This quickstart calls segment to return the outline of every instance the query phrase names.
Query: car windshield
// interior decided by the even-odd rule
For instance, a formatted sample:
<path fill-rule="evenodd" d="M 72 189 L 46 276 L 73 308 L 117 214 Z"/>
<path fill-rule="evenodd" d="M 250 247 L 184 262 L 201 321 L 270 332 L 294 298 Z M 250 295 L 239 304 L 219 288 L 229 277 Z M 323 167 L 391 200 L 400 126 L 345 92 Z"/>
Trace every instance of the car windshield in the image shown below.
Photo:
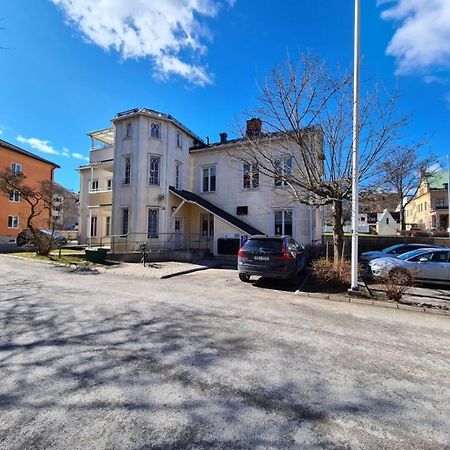
<path fill-rule="evenodd" d="M 394 254 L 399 252 L 403 246 L 402 244 L 397 244 L 392 246 L 391 246 L 382 250 L 383 254 L 384 253 Z"/>
<path fill-rule="evenodd" d="M 260 252 L 267 252 L 280 253 L 282 248 L 282 239 L 251 239 L 247 241 L 247 242 L 243 250 L 247 251 Z"/>
<path fill-rule="evenodd" d="M 411 258 L 419 255 L 423 253 L 428 253 L 422 249 L 416 249 L 402 254 L 397 256 L 398 259 L 407 260 Z"/>

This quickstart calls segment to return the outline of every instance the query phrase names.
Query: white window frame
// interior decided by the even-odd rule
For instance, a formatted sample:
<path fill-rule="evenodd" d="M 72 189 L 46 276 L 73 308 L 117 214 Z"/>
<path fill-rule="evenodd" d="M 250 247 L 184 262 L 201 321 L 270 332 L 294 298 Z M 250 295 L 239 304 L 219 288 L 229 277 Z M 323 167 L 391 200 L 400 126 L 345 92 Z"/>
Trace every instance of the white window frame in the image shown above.
<path fill-rule="evenodd" d="M 93 179 L 89 181 L 90 188 L 89 191 L 92 192 L 98 192 L 99 190 L 99 179 Z M 94 185 L 95 183 L 96 187 L 94 189 Z"/>
<path fill-rule="evenodd" d="M 295 232 L 294 227 L 294 211 L 291 209 L 275 209 L 273 214 L 273 218 L 274 234 L 276 234 L 276 221 L 275 223 L 276 213 L 282 213 L 282 215 L 281 224 L 282 228 L 280 236 L 285 235 L 286 235 L 285 228 L 286 223 L 285 216 L 290 213 L 291 217 L 292 233 L 290 234 L 293 238 Z"/>
<path fill-rule="evenodd" d="M 20 218 L 17 216 L 8 216 L 8 229 L 17 229 L 19 228 Z"/>
<path fill-rule="evenodd" d="M 106 189 L 107 191 L 111 191 L 112 189 L 112 179 L 110 178 L 111 179 L 107 179 L 106 182 Z"/>
<path fill-rule="evenodd" d="M 287 183 L 286 178 L 292 175 L 292 170 L 293 158 L 290 156 L 284 156 L 286 157 L 281 157 L 275 161 L 275 166 L 279 165 L 280 170 L 280 174 L 281 180 L 277 182 L 277 175 L 275 175 L 274 180 L 274 186 L 277 188 L 286 187 Z M 290 164 L 286 163 L 290 160 Z M 276 166 L 275 169 L 276 171 Z"/>
<path fill-rule="evenodd" d="M 131 184 L 132 174 L 132 156 L 129 154 L 123 156 L 123 177 L 124 175 L 123 181 L 123 185 L 127 186 Z M 129 161 L 129 167 L 127 167 L 127 161 Z M 128 183 L 127 180 L 127 173 L 128 175 Z"/>
<path fill-rule="evenodd" d="M 252 190 L 259 189 L 260 184 L 259 181 L 260 177 L 259 166 L 257 162 L 253 162 L 249 163 L 242 163 L 242 190 Z M 245 178 L 248 171 L 249 177 L 249 185 L 247 188 L 245 185 Z M 257 175 L 257 182 L 255 186 L 255 175 Z M 246 166 L 248 167 L 246 170 Z"/>
<path fill-rule="evenodd" d="M 202 166 L 200 168 L 200 192 L 205 193 L 212 193 L 217 192 L 217 165 L 215 164 L 210 164 L 212 165 Z M 206 169 L 208 172 L 208 189 L 204 190 L 204 176 L 203 174 Z M 211 178 L 212 180 L 211 171 L 213 168 L 215 172 L 214 174 L 215 180 L 215 188 L 213 191 L 211 188 Z"/>
<path fill-rule="evenodd" d="M 176 136 L 176 141 L 177 141 L 176 143 L 178 148 L 182 148 L 182 138 L 181 133 L 178 132 Z"/>
<path fill-rule="evenodd" d="M 150 138 L 161 140 L 161 123 L 159 122 L 150 122 L 149 134 Z M 157 132 L 155 131 L 158 130 Z"/>
<path fill-rule="evenodd" d="M 95 215 L 91 216 L 90 225 L 90 237 L 97 237 L 98 233 L 98 216 L 93 216 Z"/>
<path fill-rule="evenodd" d="M 160 227 L 160 215 L 159 208 L 152 207 L 148 207 L 147 210 L 147 228 L 146 226 L 147 234 L 147 238 L 150 239 L 159 239 Z M 150 232 L 149 226 L 150 224 L 150 213 L 151 211 L 155 212 L 156 220 L 156 231 Z"/>
<path fill-rule="evenodd" d="M 22 165 L 19 163 L 12 162 L 10 167 L 12 172 L 16 175 L 22 173 Z"/>
<path fill-rule="evenodd" d="M 161 184 L 161 177 L 162 159 L 161 155 L 153 154 L 149 154 L 148 161 L 148 185 L 151 186 L 160 186 Z M 155 180 L 155 176 L 152 172 L 152 161 L 156 161 L 158 162 L 157 171 L 157 177 Z"/>
<path fill-rule="evenodd" d="M 105 219 L 105 236 L 108 237 L 111 235 L 111 216 L 106 216 Z"/>
<path fill-rule="evenodd" d="M 20 192 L 16 189 L 14 189 L 9 192 L 9 201 L 15 203 L 19 203 L 21 199 Z"/>
<path fill-rule="evenodd" d="M 183 189 L 182 188 L 182 163 L 180 162 L 176 162 L 175 171 L 175 188 L 179 190 Z"/>

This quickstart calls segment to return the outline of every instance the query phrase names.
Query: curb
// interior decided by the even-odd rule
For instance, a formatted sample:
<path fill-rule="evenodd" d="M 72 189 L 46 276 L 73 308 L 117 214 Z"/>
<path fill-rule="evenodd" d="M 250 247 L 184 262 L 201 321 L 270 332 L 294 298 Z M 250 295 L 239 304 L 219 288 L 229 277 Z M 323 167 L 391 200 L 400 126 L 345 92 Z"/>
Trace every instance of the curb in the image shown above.
<path fill-rule="evenodd" d="M 450 316 L 450 311 L 443 310 L 420 306 L 401 303 L 391 303 L 377 300 L 373 300 L 356 297 L 349 297 L 332 294 L 322 294 L 303 292 L 297 290 L 293 293 L 298 296 L 328 300 L 339 302 L 351 303 L 368 305 L 380 307 L 418 312 L 424 312 L 446 316 Z"/>
<path fill-rule="evenodd" d="M 167 279 L 172 278 L 177 276 L 182 275 L 193 273 L 198 271 L 202 271 L 212 268 L 207 266 L 203 266 L 201 267 L 194 268 L 192 269 L 188 269 L 173 273 L 161 276 L 160 279 Z"/>

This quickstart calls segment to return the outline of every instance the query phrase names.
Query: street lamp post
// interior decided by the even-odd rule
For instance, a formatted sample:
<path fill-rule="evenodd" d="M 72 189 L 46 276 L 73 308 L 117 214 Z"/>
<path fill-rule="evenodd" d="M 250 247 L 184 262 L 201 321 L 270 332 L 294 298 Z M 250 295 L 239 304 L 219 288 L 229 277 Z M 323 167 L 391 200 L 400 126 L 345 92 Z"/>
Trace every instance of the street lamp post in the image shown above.
<path fill-rule="evenodd" d="M 450 163 L 449 154 L 447 154 L 447 159 L 448 177 L 447 181 L 448 205 L 448 213 L 447 228 L 447 232 L 449 232 L 450 234 Z"/>
<path fill-rule="evenodd" d="M 354 21 L 354 69 L 353 92 L 353 130 L 352 153 L 352 242 L 351 265 L 351 291 L 358 291 L 358 222 L 359 207 L 358 203 L 359 191 L 359 175 L 358 171 L 359 157 L 358 153 L 359 147 L 359 74 L 360 68 L 359 64 L 360 42 L 360 0 L 355 0 Z"/>

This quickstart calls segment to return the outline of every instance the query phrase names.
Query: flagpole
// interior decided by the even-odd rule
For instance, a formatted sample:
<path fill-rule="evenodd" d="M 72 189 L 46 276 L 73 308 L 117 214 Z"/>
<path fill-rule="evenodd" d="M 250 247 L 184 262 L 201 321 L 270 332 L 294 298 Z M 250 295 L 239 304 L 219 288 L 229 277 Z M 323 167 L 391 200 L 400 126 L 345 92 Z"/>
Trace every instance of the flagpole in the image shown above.
<path fill-rule="evenodd" d="M 359 207 L 358 203 L 359 193 L 359 175 L 358 171 L 359 157 L 358 153 L 359 147 L 359 75 L 360 67 L 359 63 L 360 51 L 360 0 L 355 0 L 354 11 L 354 69 L 353 92 L 353 131 L 352 154 L 352 241 L 351 264 L 351 291 L 358 291 L 358 224 Z"/>

